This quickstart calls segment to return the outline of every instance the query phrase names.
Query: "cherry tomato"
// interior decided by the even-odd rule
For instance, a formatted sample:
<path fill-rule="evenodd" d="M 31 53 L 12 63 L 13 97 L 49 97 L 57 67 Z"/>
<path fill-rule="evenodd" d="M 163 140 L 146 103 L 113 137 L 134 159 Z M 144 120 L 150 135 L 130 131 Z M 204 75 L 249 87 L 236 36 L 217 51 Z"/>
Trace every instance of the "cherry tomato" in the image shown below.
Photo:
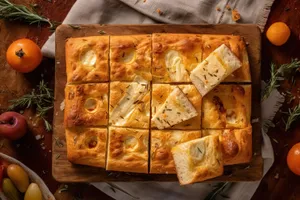
<path fill-rule="evenodd" d="M 40 49 L 38 45 L 31 40 L 24 38 L 22 39 L 17 40 L 11 44 L 7 50 L 6 54 L 6 58 L 9 65 L 14 69 L 19 72 L 25 73 L 33 71 L 41 62 L 42 60 L 42 54 Z"/>
<path fill-rule="evenodd" d="M 294 145 L 289 151 L 287 157 L 287 163 L 289 168 L 294 174 L 299 175 L 300 175 L 300 143 L 298 143 Z"/>

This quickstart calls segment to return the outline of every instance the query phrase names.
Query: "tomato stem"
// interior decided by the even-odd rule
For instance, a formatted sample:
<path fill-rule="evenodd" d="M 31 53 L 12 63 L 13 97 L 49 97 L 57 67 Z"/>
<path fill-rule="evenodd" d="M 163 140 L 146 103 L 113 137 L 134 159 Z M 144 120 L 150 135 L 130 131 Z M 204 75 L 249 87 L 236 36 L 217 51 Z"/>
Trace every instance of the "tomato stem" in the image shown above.
<path fill-rule="evenodd" d="M 20 58 L 22 58 L 25 54 L 25 53 L 22 48 L 14 53 Z"/>

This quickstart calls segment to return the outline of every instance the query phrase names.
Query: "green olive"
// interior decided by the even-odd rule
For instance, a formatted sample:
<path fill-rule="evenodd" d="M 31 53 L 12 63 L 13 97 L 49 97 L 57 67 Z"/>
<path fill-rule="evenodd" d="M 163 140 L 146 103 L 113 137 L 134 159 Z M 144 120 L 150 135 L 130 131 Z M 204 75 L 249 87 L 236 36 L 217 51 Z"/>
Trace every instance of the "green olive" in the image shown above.
<path fill-rule="evenodd" d="M 21 200 L 20 193 L 16 188 L 12 182 L 9 178 L 4 178 L 2 182 L 2 188 L 3 192 L 8 199 L 13 200 Z"/>
<path fill-rule="evenodd" d="M 7 169 L 7 173 L 9 177 L 14 184 L 20 192 L 24 193 L 27 189 L 29 185 L 29 179 L 28 175 L 24 170 L 23 168 L 18 165 L 14 164 L 10 164 Z"/>
<path fill-rule="evenodd" d="M 24 200 L 41 200 L 43 199 L 41 190 L 40 190 L 39 186 L 35 183 L 31 183 L 28 188 L 25 194 Z"/>

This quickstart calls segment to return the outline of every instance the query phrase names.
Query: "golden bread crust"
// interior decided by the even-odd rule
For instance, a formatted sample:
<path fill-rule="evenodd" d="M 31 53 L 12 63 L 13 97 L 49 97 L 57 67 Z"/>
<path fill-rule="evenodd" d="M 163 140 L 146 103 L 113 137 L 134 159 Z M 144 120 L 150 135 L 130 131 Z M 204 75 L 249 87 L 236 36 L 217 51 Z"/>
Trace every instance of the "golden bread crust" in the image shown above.
<path fill-rule="evenodd" d="M 106 166 L 106 170 L 119 171 L 131 172 L 142 173 L 148 173 L 148 148 L 149 134 L 149 130 L 134 129 L 124 128 L 120 128 L 110 127 L 109 131 L 108 150 Z"/>
<path fill-rule="evenodd" d="M 219 85 L 203 97 L 202 112 L 202 128 L 214 129 L 217 128 L 245 128 L 250 125 L 251 109 L 251 85 Z"/>
<path fill-rule="evenodd" d="M 136 75 L 140 76 L 144 79 L 148 81 L 152 81 L 151 68 L 151 35 L 125 35 L 121 36 L 110 36 L 110 77 L 112 81 L 133 81 Z"/>
<path fill-rule="evenodd" d="M 98 82 L 105 82 L 109 80 L 108 71 L 108 64 L 109 42 L 109 36 L 91 36 L 93 37 L 73 38 L 69 38 L 66 42 L 65 46 L 66 56 L 66 63 L 67 83 L 75 83 Z"/>
<path fill-rule="evenodd" d="M 247 163 L 251 161 L 252 157 L 252 126 L 248 126 L 247 128 L 239 129 L 235 129 L 213 130 L 204 130 L 202 131 L 205 136 L 214 134 L 218 134 L 223 154 L 224 164 L 225 165 L 232 165 L 236 164 Z"/>
<path fill-rule="evenodd" d="M 127 112 L 130 113 L 126 121 L 127 122 L 121 125 L 121 126 L 125 127 L 136 128 L 148 128 L 149 126 L 150 114 L 150 90 L 148 90 L 141 100 L 138 100 L 134 102 L 134 108 L 132 112 L 131 111 Z M 112 113 L 116 107 L 120 105 L 118 104 L 123 97 L 127 94 L 127 90 L 130 86 L 130 83 L 126 82 L 122 82 L 116 81 L 118 82 L 111 82 L 110 85 L 110 101 L 109 106 L 110 120 L 110 124 L 114 126 L 118 126 L 112 117 Z"/>
<path fill-rule="evenodd" d="M 203 47 L 203 59 L 207 58 L 211 52 L 212 52 L 221 45 L 224 44 L 237 56 L 242 63 L 242 67 L 234 72 L 226 78 L 223 82 L 251 82 L 250 66 L 249 64 L 248 55 L 245 43 L 242 37 L 241 36 L 225 35 L 202 35 Z"/>
<path fill-rule="evenodd" d="M 198 115 L 197 116 L 190 119 L 182 122 L 173 126 L 174 127 L 170 127 L 170 129 L 182 129 L 186 130 L 189 129 L 200 129 L 201 127 L 201 112 L 202 98 L 200 94 L 194 85 L 177 85 L 182 91 L 186 96 L 188 99 L 192 104 L 198 113 Z M 153 84 L 152 87 L 152 116 L 156 115 L 155 114 L 164 103 L 170 94 L 176 86 L 175 85 L 165 84 Z M 156 124 L 153 122 L 151 122 L 151 126 L 152 128 L 156 128 Z"/>
<path fill-rule="evenodd" d="M 223 174 L 223 161 L 221 147 L 218 135 L 213 135 L 194 140 L 184 143 L 178 145 L 172 148 L 172 154 L 174 158 L 178 178 L 181 185 L 184 185 L 196 182 L 200 182 L 209 179 L 219 176 Z M 184 158 L 184 160 L 178 159 L 179 155 Z"/>
<path fill-rule="evenodd" d="M 197 34 L 168 34 L 154 33 L 152 36 L 152 67 L 153 83 L 160 83 L 183 82 L 191 82 L 189 76 L 184 76 L 183 80 L 177 81 L 172 81 L 168 72 L 166 64 L 166 54 L 171 50 L 176 52 L 180 55 L 181 61 L 188 74 L 196 67 L 196 64 L 202 62 L 202 49 L 201 36 Z"/>
<path fill-rule="evenodd" d="M 65 127 L 84 126 L 104 126 L 108 124 L 108 83 L 99 83 L 95 84 L 89 84 L 71 85 L 67 85 L 65 89 L 65 100 L 64 121 Z"/>
<path fill-rule="evenodd" d="M 196 139 L 201 137 L 201 131 L 190 131 L 168 130 L 152 130 L 151 133 L 151 149 L 150 156 L 151 154 L 150 163 L 150 173 L 163 174 L 163 173 L 168 174 L 175 174 L 176 172 L 175 166 L 173 158 L 171 151 L 172 147 L 181 143 Z"/>
<path fill-rule="evenodd" d="M 106 144 L 107 132 L 107 128 L 80 128 L 76 127 L 78 128 L 66 129 L 67 154 L 67 157 L 70 162 L 77 164 L 87 165 L 92 166 L 105 168 Z"/>

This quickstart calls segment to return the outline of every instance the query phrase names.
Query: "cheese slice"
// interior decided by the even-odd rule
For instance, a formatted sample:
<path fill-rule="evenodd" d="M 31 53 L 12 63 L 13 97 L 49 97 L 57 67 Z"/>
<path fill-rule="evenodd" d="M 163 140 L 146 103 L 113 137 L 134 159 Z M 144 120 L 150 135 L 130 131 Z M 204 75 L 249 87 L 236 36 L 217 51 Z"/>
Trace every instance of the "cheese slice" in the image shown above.
<path fill-rule="evenodd" d="M 182 91 L 176 86 L 174 89 L 167 98 L 165 102 L 156 113 L 153 117 L 152 120 L 156 125 L 158 129 L 162 129 L 167 128 L 192 118 L 198 115 L 198 114 L 196 110 L 188 99 Z"/>
<path fill-rule="evenodd" d="M 185 80 L 189 80 L 189 76 L 187 70 L 186 70 L 181 58 L 178 52 L 173 50 L 170 50 L 165 56 L 165 62 L 168 73 L 171 80 L 177 82 L 181 82 Z"/>
<path fill-rule="evenodd" d="M 240 61 L 228 47 L 224 44 L 223 44 L 212 52 L 204 61 L 197 65 L 197 67 L 191 72 L 190 76 L 191 80 L 198 90 L 203 97 L 206 94 L 237 69 L 243 65 Z"/>
<path fill-rule="evenodd" d="M 113 110 L 110 116 L 110 123 L 112 123 L 117 126 L 121 126 L 125 124 L 135 109 L 136 105 L 136 102 L 138 102 L 143 99 L 143 98 L 147 93 L 149 90 L 149 83 L 145 80 L 140 77 L 138 77 L 130 84 L 125 92 L 125 94 L 120 100 L 117 105 Z"/>

